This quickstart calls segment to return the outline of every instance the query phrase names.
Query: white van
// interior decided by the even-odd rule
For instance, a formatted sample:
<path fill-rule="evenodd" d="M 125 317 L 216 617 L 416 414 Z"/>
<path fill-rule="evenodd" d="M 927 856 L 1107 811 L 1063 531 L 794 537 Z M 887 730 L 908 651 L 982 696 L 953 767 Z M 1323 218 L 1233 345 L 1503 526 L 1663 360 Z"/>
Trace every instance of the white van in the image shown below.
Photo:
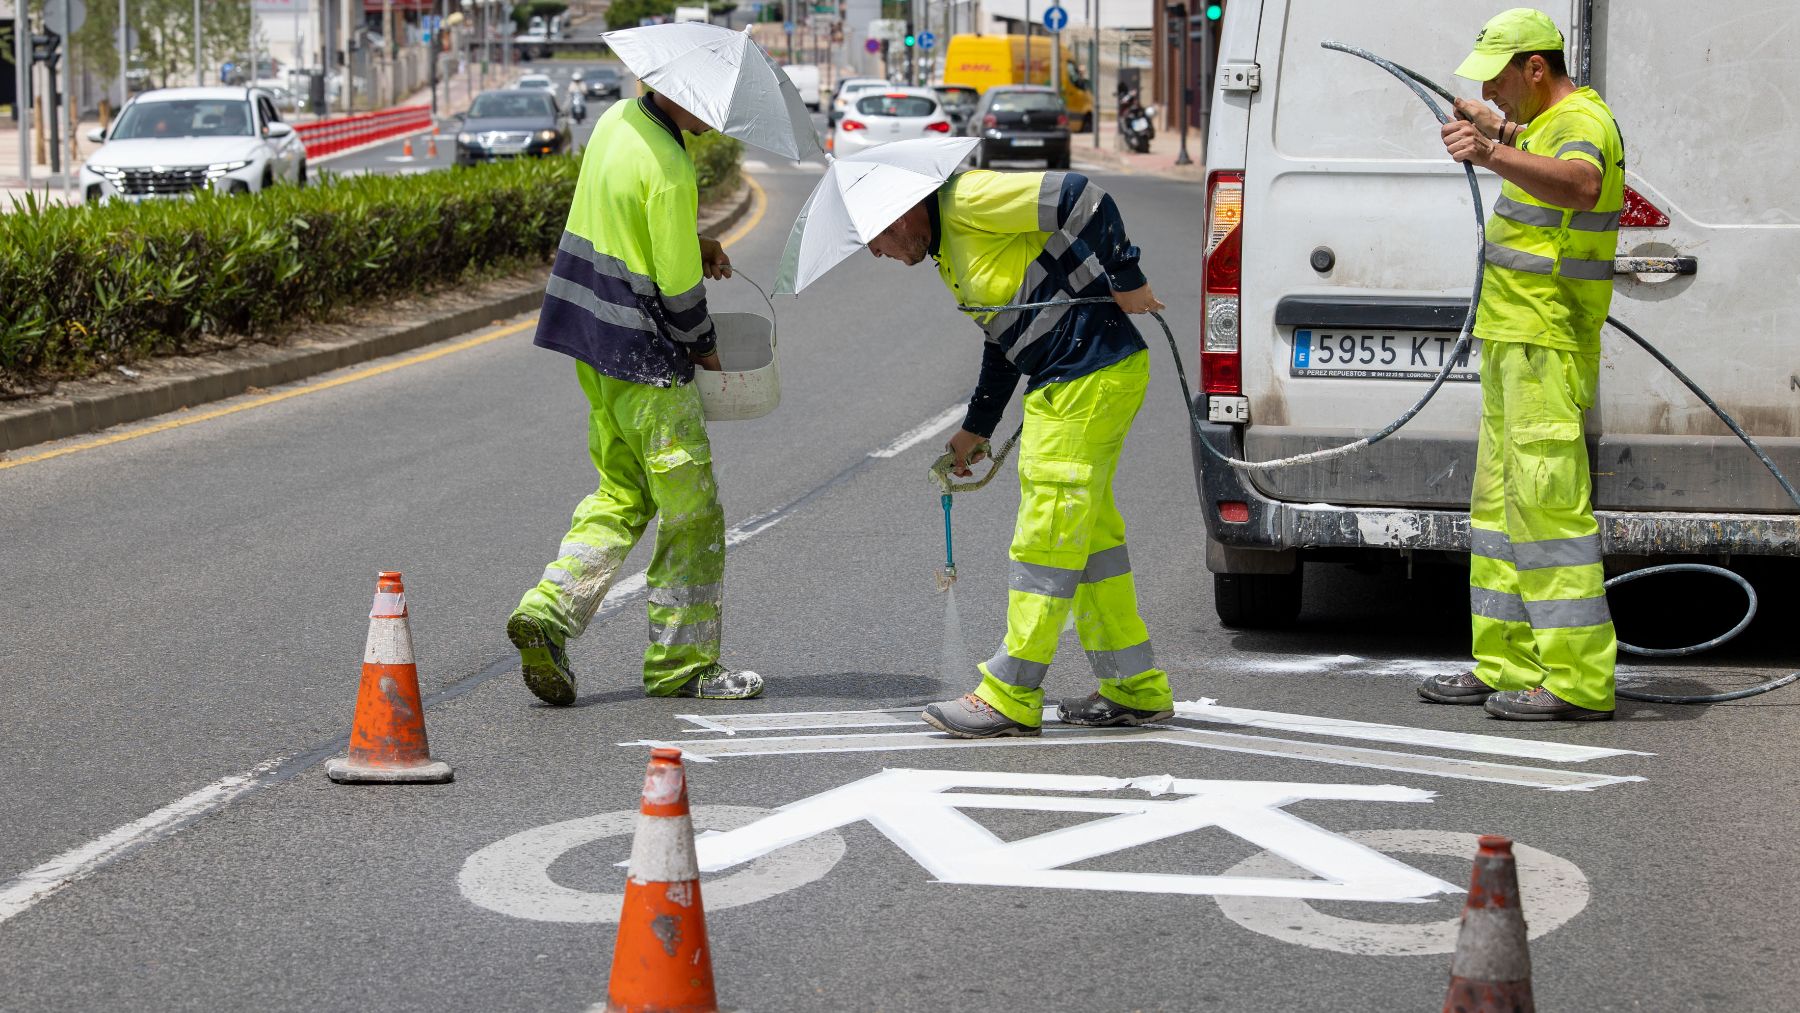
<path fill-rule="evenodd" d="M 820 69 L 815 65 L 783 65 L 782 68 L 796 88 L 807 107 L 815 113 L 819 111 L 822 103 Z"/>
<path fill-rule="evenodd" d="M 1462 324 L 1476 264 L 1472 210 L 1463 170 L 1444 155 L 1436 120 L 1413 93 L 1374 64 L 1319 47 L 1327 39 L 1362 47 L 1478 100 L 1479 86 L 1450 75 L 1503 0 L 1234 0 L 1225 11 L 1207 150 L 1207 254 L 1203 271 L 1202 370 L 1196 408 L 1204 421 L 1194 449 L 1219 617 L 1229 627 L 1281 626 L 1297 617 L 1305 562 L 1454 558 L 1468 550 L 1467 512 L 1479 409 L 1478 350 L 1415 421 L 1382 443 L 1329 463 L 1247 474 L 1219 464 L 1197 444 L 1203 438 L 1230 455 L 1261 461 L 1341 444 L 1380 429 L 1420 396 Z M 1800 475 L 1800 296 L 1800 167 L 1789 149 L 1800 123 L 1800 20 L 1702 15 L 1683 0 L 1559 0 L 1542 6 L 1565 31 L 1571 76 L 1596 88 L 1613 108 L 1626 144 L 1628 194 L 1619 237 L 1612 313 L 1657 345 L 1742 424 L 1790 476 Z M 1630 569 L 1650 559 L 1800 554 L 1800 518 L 1776 482 L 1715 416 L 1645 352 L 1608 326 L 1597 403 L 1587 418 L 1595 506 L 1610 570 Z M 1480 171 L 1482 202 L 1490 212 L 1500 180 Z"/>

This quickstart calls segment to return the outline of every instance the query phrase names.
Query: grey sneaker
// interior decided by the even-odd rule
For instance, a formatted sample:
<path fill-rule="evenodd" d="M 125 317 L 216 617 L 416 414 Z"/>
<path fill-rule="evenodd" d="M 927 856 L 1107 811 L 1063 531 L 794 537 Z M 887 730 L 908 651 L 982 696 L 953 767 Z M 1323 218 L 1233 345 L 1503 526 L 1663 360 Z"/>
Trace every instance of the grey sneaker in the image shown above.
<path fill-rule="evenodd" d="M 1096 692 L 1085 698 L 1066 698 L 1059 703 L 1058 719 L 1066 724 L 1096 727 L 1134 726 L 1173 718 L 1174 710 L 1141 710 L 1128 707 L 1111 700 Z"/>
<path fill-rule="evenodd" d="M 1010 736 L 1035 737 L 1041 734 L 1041 728 L 1019 723 L 1002 714 L 973 694 L 967 694 L 954 700 L 931 704 L 922 712 L 922 718 L 927 724 L 956 738 L 974 739 Z"/>
<path fill-rule="evenodd" d="M 1435 675 L 1417 686 L 1417 691 L 1424 699 L 1437 703 L 1474 705 L 1483 703 L 1495 690 L 1475 676 L 1472 671 L 1451 675 Z"/>
<path fill-rule="evenodd" d="M 520 652 L 522 674 L 527 687 L 541 700 L 554 706 L 569 706 L 576 699 L 576 680 L 560 638 L 555 636 L 537 617 L 520 612 L 512 615 L 507 625 L 507 637 Z"/>
<path fill-rule="evenodd" d="M 707 699 L 736 700 L 751 699 L 760 695 L 764 687 L 763 677 L 752 671 L 734 671 L 715 665 L 709 672 L 691 678 L 677 689 L 673 695 L 680 697 Z"/>
<path fill-rule="evenodd" d="M 1573 721 L 1610 720 L 1614 717 L 1614 711 L 1589 709 L 1564 701 L 1540 686 L 1524 691 L 1509 691 L 1495 693 L 1487 699 L 1484 706 L 1489 715 L 1499 719 L 1546 721 L 1550 720 Z"/>

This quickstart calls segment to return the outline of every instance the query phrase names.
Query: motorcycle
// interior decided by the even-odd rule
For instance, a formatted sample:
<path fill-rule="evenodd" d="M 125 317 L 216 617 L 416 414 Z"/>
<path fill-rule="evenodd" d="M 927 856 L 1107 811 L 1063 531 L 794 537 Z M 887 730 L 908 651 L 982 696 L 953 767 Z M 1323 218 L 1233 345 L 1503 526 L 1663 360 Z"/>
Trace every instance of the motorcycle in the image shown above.
<path fill-rule="evenodd" d="M 1151 139 L 1155 136 L 1154 119 L 1156 106 L 1140 107 L 1136 88 L 1120 90 L 1118 101 L 1118 117 L 1119 131 L 1129 150 L 1138 153 L 1149 153 Z"/>

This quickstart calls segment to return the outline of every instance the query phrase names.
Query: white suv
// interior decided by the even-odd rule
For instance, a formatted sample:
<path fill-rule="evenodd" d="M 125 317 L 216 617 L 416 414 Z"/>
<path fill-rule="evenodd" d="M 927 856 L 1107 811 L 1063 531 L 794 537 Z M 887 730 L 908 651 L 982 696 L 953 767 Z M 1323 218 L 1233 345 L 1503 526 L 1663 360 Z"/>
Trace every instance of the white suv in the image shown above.
<path fill-rule="evenodd" d="M 140 94 L 124 107 L 108 132 L 90 131 L 87 138 L 104 145 L 87 160 L 80 172 L 82 192 L 89 202 L 115 197 L 131 200 L 185 195 L 206 187 L 222 193 L 254 193 L 280 181 L 304 186 L 307 174 L 305 145 L 289 124 L 283 122 L 271 96 L 263 89 L 235 87 L 161 89 Z"/>

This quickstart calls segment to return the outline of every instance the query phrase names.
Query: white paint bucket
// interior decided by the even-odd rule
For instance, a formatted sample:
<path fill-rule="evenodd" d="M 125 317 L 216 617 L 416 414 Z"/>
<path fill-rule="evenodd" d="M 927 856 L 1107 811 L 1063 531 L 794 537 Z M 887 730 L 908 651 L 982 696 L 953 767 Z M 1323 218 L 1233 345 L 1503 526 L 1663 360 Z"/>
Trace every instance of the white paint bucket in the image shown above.
<path fill-rule="evenodd" d="M 722 372 L 695 368 L 695 379 L 702 402 L 705 418 L 710 421 L 730 421 L 756 419 L 771 412 L 780 402 L 780 390 L 773 305 L 759 287 L 750 282 L 769 304 L 769 318 L 753 313 L 712 313 Z"/>

